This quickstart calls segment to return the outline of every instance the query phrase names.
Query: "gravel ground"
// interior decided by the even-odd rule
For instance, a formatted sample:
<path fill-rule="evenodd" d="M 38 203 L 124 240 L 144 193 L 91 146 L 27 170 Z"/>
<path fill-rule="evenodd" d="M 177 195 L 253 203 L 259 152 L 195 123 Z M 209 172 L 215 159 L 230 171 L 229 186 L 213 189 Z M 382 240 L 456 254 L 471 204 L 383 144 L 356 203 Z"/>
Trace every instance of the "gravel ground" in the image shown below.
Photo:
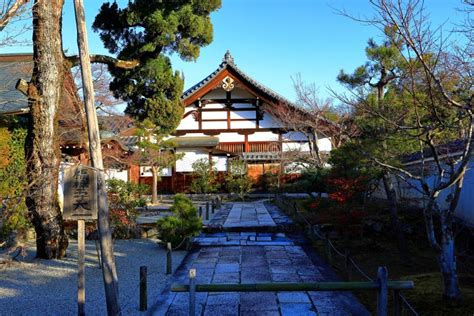
<path fill-rule="evenodd" d="M 35 252 L 33 245 L 29 248 L 27 257 L 21 259 L 22 263 L 15 263 L 0 270 L 0 315 L 77 315 L 77 244 L 75 240 L 70 240 L 67 257 L 61 260 L 43 260 L 34 258 Z M 138 315 L 145 314 L 138 311 L 139 297 L 139 267 L 143 265 L 148 266 L 148 307 L 152 305 L 170 277 L 165 275 L 165 267 L 166 261 L 165 250 L 157 245 L 155 241 L 144 239 L 138 240 L 117 240 L 114 247 L 119 283 L 120 304 L 124 315 Z M 102 279 L 102 272 L 99 267 L 95 245 L 94 241 L 87 241 L 86 250 L 86 315 L 106 315 L 105 295 Z M 174 251 L 173 256 L 173 271 L 178 267 L 186 254 L 186 251 Z"/>

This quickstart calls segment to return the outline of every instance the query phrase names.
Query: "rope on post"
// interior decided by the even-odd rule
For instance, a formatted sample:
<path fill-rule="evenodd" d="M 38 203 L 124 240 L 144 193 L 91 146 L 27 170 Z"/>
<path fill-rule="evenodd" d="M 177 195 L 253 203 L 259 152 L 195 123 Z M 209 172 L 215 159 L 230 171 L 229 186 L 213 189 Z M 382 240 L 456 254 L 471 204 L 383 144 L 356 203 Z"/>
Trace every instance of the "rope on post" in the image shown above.
<path fill-rule="evenodd" d="M 330 242 L 328 234 L 326 234 L 325 242 L 326 248 L 326 255 L 329 265 L 333 264 L 332 263 L 332 254 Z"/>
<path fill-rule="evenodd" d="M 386 267 L 379 267 L 378 270 L 378 276 L 377 280 L 379 284 L 379 286 L 377 298 L 377 316 L 387 316 L 388 314 L 388 284 L 387 286 L 388 278 L 388 272 Z"/>
<path fill-rule="evenodd" d="M 352 271 L 350 258 L 350 254 L 349 250 L 346 249 L 345 252 L 345 266 L 347 273 L 347 280 L 350 281 L 351 281 L 352 277 Z"/>
<path fill-rule="evenodd" d="M 190 269 L 189 272 L 189 315 L 191 316 L 195 316 L 196 293 L 196 269 Z"/>
<path fill-rule="evenodd" d="M 147 309 L 147 267 L 145 266 L 140 266 L 140 278 L 139 280 L 140 284 L 139 289 L 140 287 L 139 298 L 139 310 L 142 311 L 146 311 Z"/>
<path fill-rule="evenodd" d="M 170 242 L 167 243 L 166 260 L 166 273 L 167 275 L 172 274 L 172 246 Z"/>
<path fill-rule="evenodd" d="M 402 314 L 402 307 L 400 295 L 400 290 L 395 289 L 393 290 L 394 316 L 401 316 Z"/>

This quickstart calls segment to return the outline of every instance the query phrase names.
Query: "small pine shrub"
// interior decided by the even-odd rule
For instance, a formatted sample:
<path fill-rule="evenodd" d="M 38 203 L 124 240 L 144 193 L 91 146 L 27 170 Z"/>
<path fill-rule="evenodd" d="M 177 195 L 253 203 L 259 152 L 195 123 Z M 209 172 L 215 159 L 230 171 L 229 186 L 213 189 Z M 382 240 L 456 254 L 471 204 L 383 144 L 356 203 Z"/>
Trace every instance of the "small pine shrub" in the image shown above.
<path fill-rule="evenodd" d="M 171 242 L 172 246 L 175 247 L 184 245 L 183 240 L 190 237 L 195 236 L 202 230 L 202 223 L 201 219 L 198 215 L 197 208 L 192 203 L 192 201 L 183 194 L 176 194 L 174 198 L 174 202 L 170 210 L 174 215 L 162 218 L 157 221 L 157 226 L 160 238 L 164 243 Z"/>

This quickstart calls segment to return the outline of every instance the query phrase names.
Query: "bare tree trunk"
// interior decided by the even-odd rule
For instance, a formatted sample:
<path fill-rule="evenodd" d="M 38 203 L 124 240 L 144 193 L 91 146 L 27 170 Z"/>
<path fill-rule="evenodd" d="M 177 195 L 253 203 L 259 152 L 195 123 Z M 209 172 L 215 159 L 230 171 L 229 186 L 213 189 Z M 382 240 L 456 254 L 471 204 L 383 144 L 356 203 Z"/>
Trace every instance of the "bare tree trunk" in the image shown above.
<path fill-rule="evenodd" d="M 408 262 L 408 249 L 406 241 L 401 224 L 399 219 L 397 201 L 396 194 L 392 180 L 390 174 L 384 173 L 382 178 L 388 202 L 389 202 L 389 210 L 391 218 L 391 225 L 397 239 L 397 245 L 400 255 L 400 259 L 404 262 Z"/>
<path fill-rule="evenodd" d="M 57 111 L 61 100 L 64 77 L 64 71 L 61 32 L 61 16 L 63 0 L 36 0 L 33 9 L 33 19 L 34 65 L 32 77 L 28 90 L 30 113 L 30 120 L 25 150 L 27 165 L 27 172 L 31 184 L 28 190 L 26 201 L 30 218 L 35 228 L 37 236 L 37 257 L 47 259 L 64 257 L 68 242 L 67 237 L 64 231 L 62 216 L 58 201 L 58 177 L 60 158 L 60 152 L 57 131 Z"/>
<path fill-rule="evenodd" d="M 152 176 L 152 204 L 158 204 L 157 184 L 158 182 L 158 171 L 156 167 L 152 166 L 151 168 Z"/>
<path fill-rule="evenodd" d="M 460 299 L 461 294 L 459 288 L 457 273 L 454 236 L 452 229 L 452 215 L 446 211 L 440 213 L 441 231 L 441 248 L 438 254 L 438 261 L 443 276 L 444 292 L 443 294 L 444 298 L 450 301 L 455 301 Z"/>

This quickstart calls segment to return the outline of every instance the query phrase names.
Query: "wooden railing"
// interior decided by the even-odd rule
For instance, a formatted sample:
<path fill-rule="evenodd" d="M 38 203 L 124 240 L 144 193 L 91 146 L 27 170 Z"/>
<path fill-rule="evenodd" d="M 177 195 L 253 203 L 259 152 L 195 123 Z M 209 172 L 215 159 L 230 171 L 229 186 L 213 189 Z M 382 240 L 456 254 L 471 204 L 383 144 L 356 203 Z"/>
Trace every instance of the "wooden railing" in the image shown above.
<path fill-rule="evenodd" d="M 239 153 L 246 152 L 280 152 L 280 145 L 276 142 L 250 142 L 249 141 L 247 151 L 245 147 L 245 143 L 241 142 L 226 142 L 218 144 L 217 149 L 229 152 Z"/>
<path fill-rule="evenodd" d="M 386 267 L 378 267 L 378 280 L 363 282 L 365 281 L 347 282 L 322 282 L 300 283 L 263 283 L 241 284 L 196 284 L 196 269 L 189 269 L 189 284 L 174 284 L 171 288 L 171 292 L 189 292 L 189 315 L 195 316 L 196 308 L 196 292 L 263 292 L 292 291 L 343 291 L 370 290 L 377 291 L 377 316 L 388 316 L 388 302 L 389 290 L 394 290 L 394 315 L 400 315 L 399 310 L 401 304 L 398 293 L 402 290 L 413 289 L 414 285 L 413 281 L 392 281 L 388 280 L 388 273 Z"/>

